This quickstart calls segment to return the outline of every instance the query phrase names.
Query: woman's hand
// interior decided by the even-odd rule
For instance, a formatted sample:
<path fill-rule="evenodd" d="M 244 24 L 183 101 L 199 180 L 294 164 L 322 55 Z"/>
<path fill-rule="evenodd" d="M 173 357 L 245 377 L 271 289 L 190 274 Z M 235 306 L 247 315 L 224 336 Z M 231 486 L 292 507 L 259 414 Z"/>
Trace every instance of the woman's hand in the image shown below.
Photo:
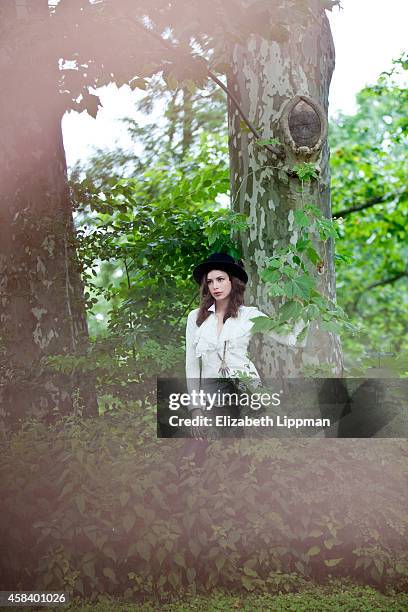
<path fill-rule="evenodd" d="M 196 439 L 203 440 L 204 438 L 204 427 L 200 425 L 191 425 L 191 433 L 193 438 Z M 202 416 L 203 416 L 203 412 L 201 408 L 195 408 L 190 412 L 191 418 Z"/>

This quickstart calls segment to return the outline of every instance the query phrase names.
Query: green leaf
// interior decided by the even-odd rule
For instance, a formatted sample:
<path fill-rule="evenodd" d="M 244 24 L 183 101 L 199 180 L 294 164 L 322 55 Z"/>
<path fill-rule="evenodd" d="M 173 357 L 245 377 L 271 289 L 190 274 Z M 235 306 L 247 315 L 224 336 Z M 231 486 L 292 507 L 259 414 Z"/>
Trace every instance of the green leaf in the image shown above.
<path fill-rule="evenodd" d="M 254 577 L 258 577 L 258 575 L 252 568 L 245 565 L 244 564 L 243 570 L 246 575 Z"/>
<path fill-rule="evenodd" d="M 300 180 L 308 181 L 312 178 L 318 178 L 317 170 L 315 165 L 311 163 L 303 162 L 305 163 L 299 164 L 294 166 L 293 170 Z"/>
<path fill-rule="evenodd" d="M 276 259 L 270 258 L 267 263 L 268 268 L 280 268 L 281 264 L 281 263 L 280 259 Z"/>
<path fill-rule="evenodd" d="M 314 556 L 320 553 L 320 547 L 318 546 L 314 546 L 310 548 L 307 553 L 310 556 Z"/>
<path fill-rule="evenodd" d="M 284 283 L 285 291 L 286 295 L 291 298 L 297 296 L 304 299 L 309 299 L 311 294 L 311 290 L 314 286 L 314 282 L 311 277 L 306 274 L 295 278 Z"/>
<path fill-rule="evenodd" d="M 281 271 L 284 274 L 289 278 L 295 278 L 298 274 L 298 270 L 297 270 L 293 267 L 290 265 L 284 265 Z"/>
<path fill-rule="evenodd" d="M 135 78 L 131 80 L 129 84 L 131 89 L 133 90 L 138 89 L 146 90 L 147 84 L 146 80 L 142 78 Z"/>
<path fill-rule="evenodd" d="M 294 225 L 295 225 L 300 228 L 307 227 L 311 225 L 311 223 L 309 219 L 303 210 L 298 209 L 294 211 Z"/>
<path fill-rule="evenodd" d="M 195 82 L 191 79 L 185 79 L 183 82 L 183 83 L 187 88 L 188 91 L 192 94 L 193 94 L 196 92 L 197 88 L 197 86 Z"/>
<path fill-rule="evenodd" d="M 178 552 L 178 553 L 175 554 L 173 558 L 174 558 L 175 563 L 176 563 L 182 567 L 186 567 L 185 559 L 183 554 Z"/>
<path fill-rule="evenodd" d="M 179 588 L 180 584 L 180 579 L 179 575 L 175 572 L 170 572 L 168 576 L 168 580 L 175 590 Z"/>
<path fill-rule="evenodd" d="M 241 577 L 241 580 L 242 584 L 247 590 L 252 591 L 255 587 L 253 583 L 253 582 L 249 576 L 244 575 L 244 576 Z"/>
<path fill-rule="evenodd" d="M 125 491 L 123 491 L 120 495 L 119 500 L 122 507 L 124 507 L 127 503 L 129 500 L 130 496 L 129 492 Z"/>
<path fill-rule="evenodd" d="M 162 564 L 167 555 L 167 553 L 166 549 L 162 547 L 157 550 L 156 556 L 158 560 L 160 565 Z"/>
<path fill-rule="evenodd" d="M 67 494 L 71 492 L 74 488 L 74 482 L 70 481 L 72 482 L 69 482 L 65 485 L 64 486 L 59 496 L 59 498 L 61 498 L 65 496 Z"/>
<path fill-rule="evenodd" d="M 267 269 L 263 271 L 262 270 L 261 277 L 265 282 L 273 283 L 277 282 L 280 278 L 281 274 L 278 270 L 273 270 Z"/>
<path fill-rule="evenodd" d="M 135 516 L 130 514 L 126 514 L 123 518 L 122 520 L 122 524 L 126 532 L 128 532 L 131 530 L 135 523 Z"/>
<path fill-rule="evenodd" d="M 150 550 L 150 546 L 148 542 L 144 540 L 140 540 L 135 543 L 135 546 L 138 553 L 145 561 L 149 561 L 151 555 Z"/>
<path fill-rule="evenodd" d="M 102 549 L 102 551 L 106 556 L 110 558 L 114 561 L 116 562 L 117 560 L 117 556 L 114 550 L 109 546 L 104 546 Z"/>
<path fill-rule="evenodd" d="M 315 319 L 319 316 L 320 312 L 319 308 L 314 304 L 311 304 L 307 307 L 306 312 L 306 319 L 310 321 Z"/>
<path fill-rule="evenodd" d="M 370 571 L 370 574 L 373 579 L 378 583 L 381 583 L 382 579 L 382 577 L 380 573 L 378 571 L 376 567 L 372 567 Z"/>
<path fill-rule="evenodd" d="M 299 319 L 302 313 L 303 309 L 303 305 L 296 301 L 288 301 L 280 307 L 279 312 L 279 318 L 281 322 L 285 322 L 291 319 L 295 320 Z"/>
<path fill-rule="evenodd" d="M 315 249 L 313 246 L 310 246 L 306 248 L 306 254 L 309 260 L 315 265 L 321 261 L 320 255 L 319 254 Z"/>
<path fill-rule="evenodd" d="M 334 321 L 322 321 L 320 325 L 321 329 L 324 331 L 333 332 L 331 333 L 339 334 L 341 331 L 341 325 L 338 323 Z"/>
<path fill-rule="evenodd" d="M 343 559 L 344 558 L 339 558 L 335 559 L 325 560 L 324 562 L 327 567 L 334 567 L 340 563 Z"/>
<path fill-rule="evenodd" d="M 309 213 L 315 218 L 322 218 L 323 214 L 320 208 L 314 204 L 309 203 L 305 205 L 304 209 Z"/>
<path fill-rule="evenodd" d="M 295 567 L 301 575 L 305 573 L 305 568 L 303 563 L 299 561 L 298 560 L 295 564 Z"/>
<path fill-rule="evenodd" d="M 248 133 L 251 132 L 251 131 L 246 122 L 241 119 L 239 124 L 240 128 L 240 130 Z"/>
<path fill-rule="evenodd" d="M 115 573 L 113 569 L 109 567 L 105 567 L 104 569 L 103 567 L 103 574 L 112 581 L 116 583 L 117 583 L 117 581 Z"/>
<path fill-rule="evenodd" d="M 258 316 L 260 317 L 255 317 L 250 320 L 253 321 L 252 333 L 262 333 L 267 332 L 273 329 L 277 326 L 277 322 L 273 320 L 266 316 Z"/>
<path fill-rule="evenodd" d="M 95 566 L 93 562 L 94 561 L 88 561 L 82 565 L 82 572 L 89 577 L 94 578 L 95 578 Z"/>
<path fill-rule="evenodd" d="M 273 297 L 285 296 L 286 295 L 285 290 L 281 283 L 277 283 L 268 287 L 268 295 L 272 296 Z"/>
<path fill-rule="evenodd" d="M 178 85 L 178 83 L 177 79 L 172 72 L 171 74 L 163 75 L 163 76 L 166 83 L 169 89 L 173 91 L 177 89 Z"/>
<path fill-rule="evenodd" d="M 347 264 L 348 264 L 352 263 L 353 259 L 351 256 L 339 254 L 335 254 L 334 256 L 335 260 L 343 262 Z"/>
<path fill-rule="evenodd" d="M 81 514 L 84 514 L 86 505 L 85 497 L 82 493 L 75 498 L 75 500 L 76 504 Z"/>
<path fill-rule="evenodd" d="M 318 529 L 314 529 L 308 534 L 310 538 L 311 537 L 321 537 L 323 534 L 323 532 Z"/>
<path fill-rule="evenodd" d="M 273 145 L 277 146 L 282 144 L 280 140 L 277 138 L 268 138 L 270 139 L 257 140 L 256 139 L 255 144 L 259 146 L 269 145 Z"/>
<path fill-rule="evenodd" d="M 336 226 L 332 220 L 322 218 L 316 221 L 316 226 L 319 231 L 320 235 L 322 239 L 326 239 L 331 237 L 334 238 L 338 237 L 338 231 Z"/>
<path fill-rule="evenodd" d="M 298 240 L 296 244 L 296 248 L 298 252 L 302 252 L 306 250 L 307 247 L 312 247 L 312 243 L 310 239 L 303 237 L 299 239 Z"/>

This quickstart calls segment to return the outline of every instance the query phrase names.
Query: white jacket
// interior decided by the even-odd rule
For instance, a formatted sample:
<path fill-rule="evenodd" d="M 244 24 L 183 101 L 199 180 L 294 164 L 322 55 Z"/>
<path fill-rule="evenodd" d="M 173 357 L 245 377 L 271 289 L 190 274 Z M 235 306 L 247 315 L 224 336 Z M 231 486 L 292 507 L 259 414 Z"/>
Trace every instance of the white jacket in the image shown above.
<path fill-rule="evenodd" d="M 217 334 L 217 317 L 215 311 L 215 303 L 208 310 L 213 313 L 198 327 L 196 323 L 198 309 L 191 311 L 188 316 L 186 330 L 186 375 L 189 392 L 196 386 L 196 380 L 200 378 L 200 356 L 202 360 L 201 379 L 223 377 L 219 371 L 225 347 L 225 360 L 229 370 L 228 379 L 244 374 L 252 378 L 260 378 L 257 369 L 248 357 L 248 345 L 251 337 L 252 317 L 267 316 L 255 307 L 240 306 L 237 318 L 230 317 L 226 320 L 218 337 Z M 266 333 L 279 343 L 298 348 L 303 348 L 306 344 L 306 337 L 301 343 L 297 343 L 297 337 L 305 326 L 302 319 L 295 325 L 293 333 L 286 335 L 280 335 L 273 331 Z M 189 379 L 197 379 L 189 384 Z"/>

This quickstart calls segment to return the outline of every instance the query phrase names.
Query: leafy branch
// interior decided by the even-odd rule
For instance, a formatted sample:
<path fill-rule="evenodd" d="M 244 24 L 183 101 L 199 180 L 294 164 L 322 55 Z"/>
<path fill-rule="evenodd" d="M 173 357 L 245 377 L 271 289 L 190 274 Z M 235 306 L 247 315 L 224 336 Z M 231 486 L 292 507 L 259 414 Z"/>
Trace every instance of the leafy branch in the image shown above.
<path fill-rule="evenodd" d="M 317 319 L 322 330 L 339 334 L 343 327 L 354 333 L 357 329 L 349 323 L 345 311 L 317 289 L 317 275 L 324 272 L 324 263 L 320 254 L 316 248 L 313 240 L 317 235 L 324 245 L 328 240 L 339 238 L 339 233 L 336 221 L 326 218 L 315 204 L 309 203 L 294 211 L 288 221 L 297 235 L 296 243 L 276 250 L 275 254 L 267 260 L 266 266 L 260 274 L 261 278 L 268 286 L 268 294 L 280 301 L 275 318 L 261 317 L 254 318 L 254 332 L 266 332 L 272 330 L 278 330 L 282 332 L 290 332 L 298 321 L 310 322 Z M 303 197 L 303 182 L 318 178 L 318 172 L 313 163 L 303 163 L 292 168 L 302 183 L 302 199 Z M 302 339 L 306 333 L 306 327 L 297 340 Z"/>
<path fill-rule="evenodd" d="M 377 196 L 372 198 L 368 200 L 363 204 L 359 204 L 347 209 L 343 209 L 337 212 L 333 213 L 333 217 L 336 218 L 344 217 L 355 212 L 359 212 L 365 210 L 374 206 L 398 199 L 400 202 L 408 196 L 407 190 L 401 190 L 398 192 Z"/>

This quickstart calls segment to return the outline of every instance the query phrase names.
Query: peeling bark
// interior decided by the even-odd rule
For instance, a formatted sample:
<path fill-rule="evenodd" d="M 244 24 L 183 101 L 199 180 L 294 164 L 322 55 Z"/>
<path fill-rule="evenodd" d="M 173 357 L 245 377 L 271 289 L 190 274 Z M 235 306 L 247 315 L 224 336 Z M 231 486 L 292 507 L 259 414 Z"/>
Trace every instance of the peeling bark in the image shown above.
<path fill-rule="evenodd" d="M 296 241 L 296 232 L 293 227 L 293 211 L 310 202 L 318 205 L 326 217 L 331 218 L 330 194 L 329 151 L 326 135 L 317 149 L 315 134 L 310 153 L 285 146 L 285 159 L 280 160 L 255 143 L 252 134 L 242 130 L 239 113 L 229 100 L 229 139 L 231 166 L 231 185 L 233 210 L 248 215 L 250 222 L 249 233 L 240 237 L 248 278 L 247 303 L 258 307 L 269 315 L 273 315 L 277 304 L 268 295 L 259 275 L 275 249 Z M 263 139 L 274 138 L 284 141 L 281 122 L 282 114 L 289 101 L 299 96 L 311 99 L 327 114 L 329 88 L 334 65 L 334 46 L 327 18 L 318 1 L 308 3 L 308 10 L 312 10 L 315 16 L 304 25 L 296 14 L 287 13 L 289 36 L 285 41 L 270 41 L 258 35 L 251 35 L 245 44 L 236 44 L 233 51 L 228 86 L 234 93 L 253 124 L 259 128 Z M 299 376 L 304 364 L 329 365 L 335 376 L 342 373 L 342 356 L 339 338 L 333 334 L 319 330 L 317 324 L 313 324 L 305 349 L 292 349 L 277 343 L 263 335 L 254 341 L 258 364 L 263 376 Z M 333 244 L 317 244 L 324 264 L 320 274 L 315 270 L 319 289 L 326 295 L 335 298 L 335 274 L 333 262 Z M 300 182 L 290 168 L 306 159 L 315 162 L 320 169 L 320 179 L 305 186 L 303 195 L 299 193 Z M 315 133 L 317 119 L 309 120 Z M 296 112 L 304 115 L 306 108 L 301 106 Z"/>
<path fill-rule="evenodd" d="M 72 395 L 82 383 L 70 377 L 58 375 L 42 368 L 41 359 L 52 354 L 81 354 L 85 349 L 88 336 L 80 270 L 75 252 L 75 239 L 61 128 L 62 109 L 58 93 L 58 63 L 51 53 L 41 61 L 27 52 L 36 24 L 40 28 L 48 19 L 48 3 L 31 0 L 24 5 L 28 12 L 22 16 L 12 11 L 15 2 L 3 4 L 0 58 L 2 89 L 0 96 L 0 112 L 2 131 L 0 146 L 0 334 L 0 417 L 10 422 L 34 414 L 47 417 L 57 408 L 63 414 L 72 411 Z M 96 400 L 88 381 L 88 391 L 81 393 L 88 413 L 96 414 Z"/>

